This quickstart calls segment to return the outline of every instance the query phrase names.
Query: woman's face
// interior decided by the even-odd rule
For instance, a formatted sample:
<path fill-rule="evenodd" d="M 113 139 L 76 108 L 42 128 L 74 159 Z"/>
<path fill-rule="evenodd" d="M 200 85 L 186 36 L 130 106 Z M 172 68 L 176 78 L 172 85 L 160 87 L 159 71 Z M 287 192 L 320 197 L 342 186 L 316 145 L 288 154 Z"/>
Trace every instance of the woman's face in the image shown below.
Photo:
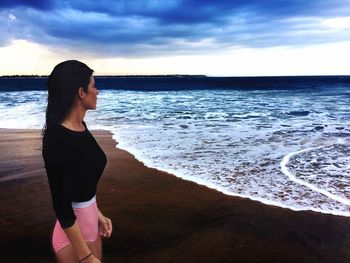
<path fill-rule="evenodd" d="M 90 80 L 88 87 L 88 92 L 86 93 L 84 92 L 85 97 L 84 95 L 82 98 L 81 97 L 83 106 L 87 109 L 96 109 L 97 99 L 97 95 L 99 94 L 99 90 L 97 89 L 95 85 L 95 81 L 93 75 L 92 77 L 91 75 Z"/>

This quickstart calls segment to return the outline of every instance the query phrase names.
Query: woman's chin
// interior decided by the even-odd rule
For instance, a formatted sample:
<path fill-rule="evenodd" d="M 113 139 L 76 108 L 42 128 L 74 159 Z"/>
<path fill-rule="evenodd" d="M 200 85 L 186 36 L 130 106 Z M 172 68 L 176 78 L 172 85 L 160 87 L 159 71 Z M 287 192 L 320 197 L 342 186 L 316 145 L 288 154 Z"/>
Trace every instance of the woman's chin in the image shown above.
<path fill-rule="evenodd" d="M 96 110 L 97 106 L 98 105 L 94 105 L 88 108 L 86 109 L 91 110 Z"/>

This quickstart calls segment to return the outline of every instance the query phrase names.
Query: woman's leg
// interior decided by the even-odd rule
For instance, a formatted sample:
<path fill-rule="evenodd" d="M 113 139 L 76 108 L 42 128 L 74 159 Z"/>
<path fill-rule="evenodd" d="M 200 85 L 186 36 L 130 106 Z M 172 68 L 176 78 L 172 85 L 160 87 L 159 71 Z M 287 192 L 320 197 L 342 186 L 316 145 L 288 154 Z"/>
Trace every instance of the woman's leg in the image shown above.
<path fill-rule="evenodd" d="M 79 259 L 70 243 L 63 248 L 59 250 L 56 254 L 56 258 L 58 262 L 59 263 L 76 263 L 80 260 Z M 102 244 L 100 235 L 99 234 L 96 240 L 97 241 L 86 241 L 87 244 L 94 256 L 101 260 L 102 258 Z"/>
<path fill-rule="evenodd" d="M 97 239 L 94 241 L 86 241 L 87 244 L 94 256 L 98 258 L 100 260 L 102 260 L 102 244 L 101 237 L 98 233 Z"/>
<path fill-rule="evenodd" d="M 56 254 L 56 258 L 58 263 L 75 263 L 79 262 L 79 259 L 73 248 L 73 247 L 70 243 L 63 248 L 59 250 Z"/>

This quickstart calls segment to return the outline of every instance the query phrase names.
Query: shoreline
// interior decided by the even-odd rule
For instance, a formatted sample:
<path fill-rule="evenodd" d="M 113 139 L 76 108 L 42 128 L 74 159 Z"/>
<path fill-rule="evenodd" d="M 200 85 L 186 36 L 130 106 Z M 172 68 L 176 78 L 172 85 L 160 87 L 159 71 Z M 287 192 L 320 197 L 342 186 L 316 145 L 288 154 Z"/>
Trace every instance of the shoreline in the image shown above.
<path fill-rule="evenodd" d="M 189 176 L 179 175 L 174 171 L 169 171 L 160 169 L 152 166 L 141 160 L 134 154 L 132 149 L 128 149 L 128 147 L 117 148 L 123 150 L 133 155 L 137 161 L 141 162 L 148 168 L 157 170 L 186 181 L 192 182 L 197 184 L 219 192 L 228 196 L 241 198 L 246 199 L 266 205 L 286 209 L 297 212 L 309 211 L 323 214 L 343 217 L 350 218 L 350 212 L 326 210 L 310 207 L 306 208 L 300 207 L 295 207 L 291 205 L 286 205 L 280 202 L 253 196 L 240 194 L 228 191 L 225 188 L 199 178 Z M 291 178 L 290 172 L 286 166 L 285 160 L 291 155 L 293 155 L 296 153 L 307 151 L 311 149 L 321 148 L 326 146 L 315 146 L 317 147 L 312 147 L 287 154 L 280 162 L 281 172 L 286 176 L 290 178 L 290 180 L 300 185 L 305 186 L 315 192 L 317 192 L 333 200 L 334 201 L 339 202 L 345 205 L 350 205 L 350 201 L 332 194 L 325 190 L 317 188 L 317 187 L 297 179 Z M 116 144 L 119 144 L 115 134 L 110 130 L 106 129 L 107 131 L 112 133 L 112 137 Z"/>
<path fill-rule="evenodd" d="M 218 192 L 231 197 L 247 199 L 252 201 L 261 203 L 262 205 L 266 205 L 289 210 L 296 212 L 314 212 L 322 214 L 350 218 L 350 213 L 336 213 L 332 211 L 326 211 L 318 209 L 313 209 L 311 208 L 307 209 L 299 208 L 288 206 L 278 202 L 260 198 L 256 198 L 251 196 L 247 196 L 231 192 L 228 191 L 221 187 L 200 179 L 196 178 L 192 178 L 175 174 L 170 171 L 162 170 L 155 167 L 149 166 L 142 161 L 137 158 L 129 149 L 125 148 L 121 148 L 116 146 L 118 150 L 124 151 L 133 156 L 138 162 L 142 163 L 145 167 L 150 169 L 154 169 L 162 173 L 165 173 L 171 176 L 173 176 L 179 179 L 194 183 L 198 185 Z M 120 144 L 119 143 L 112 131 L 107 129 L 100 128 L 89 130 L 96 132 L 106 132 L 111 133 L 112 138 L 116 145 Z M 1 131 L 12 130 L 16 132 L 25 131 L 30 131 L 35 132 L 42 129 L 22 129 L 4 128 L 0 128 L 0 134 Z M 313 190 L 321 193 L 326 192 L 324 195 L 328 197 L 332 194 L 318 188 Z M 290 155 L 295 153 L 290 153 L 281 161 L 281 165 L 283 163 L 285 158 Z M 342 203 L 343 200 L 339 201 L 336 197 L 330 199 L 338 201 Z M 15 178 L 21 175 L 11 176 L 8 179 Z M 8 178 L 0 178 L 0 183 Z M 312 149 L 324 147 L 324 146 L 313 147 Z M 304 149 L 297 152 L 303 152 L 309 149 Z M 287 176 L 289 176 L 283 170 L 282 172 Z M 287 168 L 285 166 L 282 170 Z M 347 200 L 343 201 L 347 203 Z M 306 186 L 312 188 L 312 187 Z"/>
<path fill-rule="evenodd" d="M 117 148 L 111 132 L 102 130 L 90 130 L 107 156 L 108 163 L 98 186 L 97 198 L 99 207 L 104 214 L 112 219 L 114 226 L 112 237 L 104 240 L 104 262 L 151 262 L 231 262 L 347 262 L 350 258 L 350 219 L 346 217 L 319 213 L 310 211 L 298 211 L 267 205 L 247 199 L 224 194 L 216 190 L 156 169 L 147 167 L 127 151 Z M 0 230 L 3 238 L 0 244 L 4 249 L 3 258 L 9 262 L 52 262 L 54 258 L 50 246 L 50 236 L 55 218 L 51 204 L 51 198 L 40 150 L 34 150 L 41 146 L 40 129 L 0 129 L 0 179 L 6 176 L 14 176 L 14 180 L 0 181 Z"/>

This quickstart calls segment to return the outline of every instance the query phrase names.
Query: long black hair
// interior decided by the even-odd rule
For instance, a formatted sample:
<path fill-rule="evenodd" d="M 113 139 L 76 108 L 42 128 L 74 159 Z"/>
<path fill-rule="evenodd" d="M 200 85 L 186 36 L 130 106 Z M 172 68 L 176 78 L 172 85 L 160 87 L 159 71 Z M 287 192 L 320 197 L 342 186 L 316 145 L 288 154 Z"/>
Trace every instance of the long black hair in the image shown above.
<path fill-rule="evenodd" d="M 45 147 L 46 132 L 56 125 L 62 123 L 72 108 L 75 98 L 80 87 L 82 87 L 87 94 L 88 90 L 88 87 L 93 70 L 83 63 L 76 60 L 70 60 L 59 63 L 55 66 L 48 79 L 48 102 L 46 110 L 46 121 L 42 130 L 43 143 L 43 147 Z"/>

